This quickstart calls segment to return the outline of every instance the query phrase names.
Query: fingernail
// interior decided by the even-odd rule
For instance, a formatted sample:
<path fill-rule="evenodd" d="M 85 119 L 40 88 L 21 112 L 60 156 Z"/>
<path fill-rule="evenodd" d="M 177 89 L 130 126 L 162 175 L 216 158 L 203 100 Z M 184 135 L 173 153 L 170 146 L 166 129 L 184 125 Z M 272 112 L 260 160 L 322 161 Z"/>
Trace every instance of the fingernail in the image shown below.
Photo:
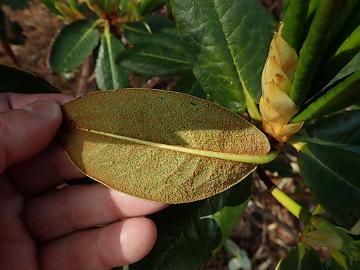
<path fill-rule="evenodd" d="M 36 102 L 29 104 L 23 107 L 22 106 L 22 110 L 27 111 L 35 115 L 41 116 L 45 116 L 50 117 L 57 116 L 60 112 L 60 108 L 59 104 L 54 101 L 36 101 Z"/>

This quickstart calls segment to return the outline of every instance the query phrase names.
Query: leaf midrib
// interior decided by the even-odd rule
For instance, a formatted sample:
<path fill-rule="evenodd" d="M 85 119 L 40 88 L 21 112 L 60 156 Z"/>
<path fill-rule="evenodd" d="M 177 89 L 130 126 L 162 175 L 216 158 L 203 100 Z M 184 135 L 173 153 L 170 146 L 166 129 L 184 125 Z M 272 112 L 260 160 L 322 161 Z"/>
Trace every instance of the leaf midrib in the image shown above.
<path fill-rule="evenodd" d="M 213 3 L 214 9 L 216 13 L 217 17 L 217 22 L 219 23 L 220 27 L 222 33 L 227 46 L 226 47 L 227 51 L 228 50 L 230 57 L 232 61 L 232 65 L 234 69 L 235 69 L 238 76 L 238 79 L 241 85 L 243 92 L 244 90 L 244 95 L 245 101 L 245 103 L 248 95 L 251 99 L 251 96 L 242 77 L 241 73 L 237 66 L 235 59 L 235 56 L 234 56 L 232 51 L 229 46 L 230 42 L 227 37 L 224 29 L 220 19 L 220 14 L 216 7 L 215 0 L 210 1 Z M 239 93 L 237 96 L 241 99 Z"/>
<path fill-rule="evenodd" d="M 311 158 L 326 170 L 338 179 L 339 179 L 346 184 L 350 186 L 354 189 L 358 191 L 360 191 L 360 188 L 348 181 L 340 175 L 338 174 L 321 161 L 310 149 L 310 148 L 305 146 L 306 149 L 303 150 L 306 150 L 302 152 L 304 152 Z"/>
<path fill-rule="evenodd" d="M 144 52 L 140 52 L 138 51 L 134 54 L 137 54 L 141 56 L 145 56 L 150 57 L 161 60 L 165 60 L 171 62 L 173 62 L 181 64 L 190 65 L 190 62 L 185 61 L 169 57 L 165 57 L 158 55 Z"/>
<path fill-rule="evenodd" d="M 297 141 L 316 144 L 326 146 L 332 147 L 346 151 L 357 153 L 359 152 L 353 150 L 346 146 L 355 147 L 360 147 L 360 145 L 350 145 L 343 143 L 337 143 L 330 141 L 321 139 L 314 137 L 296 136 L 293 139 Z"/>
<path fill-rule="evenodd" d="M 244 155 L 229 153 L 210 151 L 190 148 L 174 145 L 169 145 L 161 143 L 157 143 L 129 137 L 100 131 L 88 129 L 89 128 L 74 127 L 74 129 L 90 133 L 131 142 L 137 144 L 168 150 L 205 157 L 210 158 L 214 158 L 242 163 L 261 164 L 267 163 L 273 160 L 279 154 L 276 152 L 271 152 L 266 155 Z"/>
<path fill-rule="evenodd" d="M 63 59 L 63 61 L 59 62 L 62 64 L 60 65 L 63 69 L 65 65 L 66 67 L 66 63 L 70 57 L 78 48 L 85 38 L 86 39 L 89 35 L 94 29 L 94 23 L 89 29 L 84 32 L 84 34 L 74 46 L 69 52 Z"/>
<path fill-rule="evenodd" d="M 118 75 L 115 69 L 114 60 L 112 46 L 111 38 L 111 34 L 109 33 L 105 35 L 106 42 L 107 44 L 107 48 L 109 59 L 111 73 L 111 77 L 113 89 L 118 87 Z M 115 84 L 116 82 L 116 86 Z"/>

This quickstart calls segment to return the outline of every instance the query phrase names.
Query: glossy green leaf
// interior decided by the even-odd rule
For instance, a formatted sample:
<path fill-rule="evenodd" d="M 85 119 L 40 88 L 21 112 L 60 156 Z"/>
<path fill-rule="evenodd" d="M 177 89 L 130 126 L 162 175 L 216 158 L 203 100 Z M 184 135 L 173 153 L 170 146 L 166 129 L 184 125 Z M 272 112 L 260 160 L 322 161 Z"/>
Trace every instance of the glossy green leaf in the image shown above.
<path fill-rule="evenodd" d="M 339 225 L 351 227 L 360 219 L 360 184 L 359 180 L 360 170 L 359 164 L 360 156 L 360 111 L 353 110 L 332 115 L 319 120 L 305 128 L 305 134 L 300 137 L 295 137 L 295 140 L 305 143 L 301 147 L 298 159 L 300 168 L 300 172 L 303 177 L 306 184 L 314 194 L 316 199 L 327 212 L 332 215 L 335 220 Z"/>
<path fill-rule="evenodd" d="M 145 89 L 123 89 L 118 91 L 108 91 L 98 92 L 68 103 L 63 107 L 65 126 L 62 133 L 64 148 L 76 166 L 88 176 L 106 185 L 126 193 L 156 201 L 171 203 L 181 203 L 204 199 L 227 189 L 239 182 L 254 170 L 256 165 L 251 163 L 268 163 L 275 157 L 271 154 L 267 155 L 270 146 L 266 136 L 241 117 L 217 105 L 192 96 L 174 92 Z"/>
<path fill-rule="evenodd" d="M 188 49 L 183 39 L 177 30 L 174 22 L 163 16 L 147 16 L 144 21 L 131 23 L 124 26 L 125 36 L 134 47 L 119 57 L 119 62 L 125 67 L 133 72 L 147 76 L 161 76 L 185 74 L 190 73 L 191 67 L 191 57 Z"/>
<path fill-rule="evenodd" d="M 325 87 L 326 88 L 328 88 L 330 86 L 331 86 L 337 82 L 350 75 L 359 70 L 360 70 L 360 49 L 359 52 L 352 57 L 352 58 L 339 72 Z M 360 30 L 360 26 L 359 29 Z M 360 31 L 359 32 L 360 35 Z"/>
<path fill-rule="evenodd" d="M 297 51 L 300 49 L 302 44 L 304 35 L 307 32 L 304 26 L 306 23 L 307 16 L 310 0 L 291 0 L 286 10 L 286 12 L 283 20 L 284 24 L 283 28 L 282 35 L 289 45 Z"/>
<path fill-rule="evenodd" d="M 329 89 L 334 88 L 335 85 L 343 80 L 350 75 L 360 70 L 360 50 L 339 72 L 338 70 L 339 66 L 337 64 L 331 65 L 335 63 L 333 62 L 327 63 L 326 66 L 328 68 L 324 68 L 322 74 L 323 79 L 320 78 L 316 86 L 323 88 L 319 91 L 313 91 L 314 95 L 304 104 L 306 105 L 310 104 L 326 93 Z M 335 76 L 334 72 L 338 72 Z M 332 79 L 330 81 L 330 75 Z M 315 86 L 313 90 L 316 90 Z M 328 83 L 325 85 L 326 81 Z"/>
<path fill-rule="evenodd" d="M 4 65 L 0 65 L 0 91 L 3 92 L 31 93 L 54 93 L 59 92 L 57 89 L 46 81 L 39 77 L 35 74 L 29 72 L 22 69 Z"/>
<path fill-rule="evenodd" d="M 326 91 L 326 93 L 321 96 L 313 101 L 296 116 L 292 120 L 292 122 L 299 122 L 319 117 L 323 115 L 338 111 L 352 105 L 356 103 L 360 100 L 360 93 L 359 89 L 360 85 L 360 70 L 358 70 L 343 81 L 336 85 L 332 88 Z"/>
<path fill-rule="evenodd" d="M 22 9 L 28 6 L 28 2 L 30 1 L 26 0 L 0 0 L 0 4 L 6 5 L 9 6 L 14 9 Z"/>
<path fill-rule="evenodd" d="M 310 25 L 312 20 L 313 20 L 315 14 L 320 4 L 321 0 L 310 0 L 309 6 L 308 8 L 308 12 L 307 17 L 309 22 L 310 21 L 311 22 L 307 24 Z"/>
<path fill-rule="evenodd" d="M 56 0 L 40 0 L 40 2 L 46 6 L 50 11 L 57 15 L 61 15 L 60 14 L 56 7 L 55 8 L 55 4 Z"/>
<path fill-rule="evenodd" d="M 194 61 L 193 71 L 202 88 L 207 92 L 214 101 L 236 112 L 241 112 L 245 110 L 247 105 L 253 107 L 259 100 L 261 93 L 261 74 L 264 65 L 273 31 L 274 22 L 271 16 L 261 5 L 258 0 L 205 0 L 201 1 L 191 0 L 170 0 L 172 9 L 180 29 L 187 37 L 189 44 L 194 50 L 192 57 Z"/>
<path fill-rule="evenodd" d="M 336 16 L 333 20 L 332 26 L 328 36 L 327 39 L 328 44 L 331 45 L 335 40 L 344 28 L 344 26 L 354 10 L 356 10 L 358 3 L 359 5 L 359 0 L 347 0 L 345 1 L 338 1 L 337 8 L 337 12 Z"/>
<path fill-rule="evenodd" d="M 281 260 L 275 270 L 322 270 L 324 269 L 321 263 L 320 258 L 314 249 L 306 247 L 302 244 L 298 244 L 297 247 L 291 249 L 287 257 Z"/>
<path fill-rule="evenodd" d="M 144 39 L 148 39 L 152 34 L 162 33 L 166 33 L 170 34 L 177 35 L 177 31 L 175 22 L 163 16 L 154 16 L 150 15 L 145 17 L 143 21 L 134 22 L 124 25 L 124 32 L 125 36 L 129 42 L 129 43 L 133 45 L 140 44 L 144 43 Z"/>
<path fill-rule="evenodd" d="M 348 270 L 349 268 L 347 268 L 342 266 L 334 260 L 329 261 L 331 262 L 326 262 L 324 265 L 325 270 Z M 355 270 L 360 269 L 360 264 L 358 263 L 354 263 L 352 268 L 349 269 L 355 269 Z"/>
<path fill-rule="evenodd" d="M 146 76 L 164 76 L 182 74 L 191 71 L 191 57 L 184 42 L 180 36 L 168 33 L 157 33 L 148 35 L 148 38 L 138 39 L 134 47 L 120 54 L 118 61 L 124 67 L 136 73 Z"/>
<path fill-rule="evenodd" d="M 357 1 L 357 5 L 354 7 L 352 12 L 348 18 L 344 26 L 343 26 L 339 35 L 334 42 L 334 48 L 332 49 L 336 50 L 350 35 L 360 24 L 360 1 Z"/>
<path fill-rule="evenodd" d="M 151 253 L 140 262 L 130 266 L 130 270 L 153 270 L 157 269 L 166 270 L 197 270 L 216 253 L 223 244 L 233 230 L 246 207 L 252 190 L 252 182 L 250 177 L 232 188 L 211 198 L 201 201 L 189 204 L 173 205 L 163 211 L 152 216 L 158 228 L 158 238 L 155 246 Z"/>
<path fill-rule="evenodd" d="M 194 96 L 201 98 L 206 99 L 207 95 L 203 90 L 198 82 L 192 73 L 191 74 L 187 74 L 183 76 L 179 82 L 175 85 L 174 90 Z"/>
<path fill-rule="evenodd" d="M 308 137 L 315 137 L 318 139 L 336 144 L 342 144 L 341 148 L 344 148 L 354 152 L 360 153 L 360 110 L 353 110 L 334 114 L 330 116 L 322 118 L 318 120 L 313 124 L 307 125 L 305 130 Z"/>
<path fill-rule="evenodd" d="M 356 55 L 360 53 L 360 24 L 351 34 L 341 45 L 336 51 L 327 64 L 326 63 L 326 68 L 323 69 L 323 73 L 325 78 L 324 81 L 326 82 L 349 63 Z"/>
<path fill-rule="evenodd" d="M 22 45 L 24 44 L 26 40 L 26 36 L 23 34 L 23 30 L 21 26 L 16 22 L 11 21 L 0 8 L 0 40 L 1 40 L 8 43 L 18 45 Z"/>
<path fill-rule="evenodd" d="M 299 61 L 290 93 L 291 98 L 299 107 L 304 101 L 309 91 L 316 72 L 326 48 L 324 44 L 332 24 L 332 18 L 336 15 L 337 0 L 327 0 L 325 1 L 321 1 L 314 18 L 311 24 L 309 32 L 300 51 Z"/>
<path fill-rule="evenodd" d="M 149 14 L 168 2 L 167 0 L 142 0 L 141 2 L 140 0 L 140 5 L 139 10 L 140 8 L 140 13 L 143 15 Z"/>
<path fill-rule="evenodd" d="M 71 71 L 75 69 L 80 66 L 83 62 L 93 51 L 98 44 L 99 40 L 99 32 L 96 28 L 96 24 L 92 21 L 78 21 L 64 27 L 60 32 L 56 38 L 51 50 L 49 59 L 50 65 L 53 71 L 61 73 Z"/>
<path fill-rule="evenodd" d="M 116 61 L 119 54 L 125 49 L 123 45 L 119 39 L 115 36 L 109 32 L 108 32 L 103 35 L 97 58 L 95 72 L 96 81 L 98 86 L 101 90 L 107 90 L 123 88 L 128 86 L 128 75 L 126 71 Z"/>

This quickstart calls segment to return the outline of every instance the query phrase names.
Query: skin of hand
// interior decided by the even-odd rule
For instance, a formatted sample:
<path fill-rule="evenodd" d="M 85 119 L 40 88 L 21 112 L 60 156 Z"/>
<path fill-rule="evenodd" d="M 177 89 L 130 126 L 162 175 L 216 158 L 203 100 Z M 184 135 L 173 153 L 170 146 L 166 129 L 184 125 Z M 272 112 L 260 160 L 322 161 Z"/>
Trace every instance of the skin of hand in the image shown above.
<path fill-rule="evenodd" d="M 110 189 L 99 184 L 66 186 L 60 189 L 58 186 L 69 180 L 84 177 L 81 173 L 76 169 L 54 138 L 62 120 L 61 105 L 73 98 L 59 94 L 39 94 L 29 95 L 5 93 L 0 95 L 0 264 L 0 269 L 13 270 L 25 269 L 30 270 L 73 270 L 105 270 L 135 262 L 143 258 L 151 249 L 155 243 L 157 232 L 154 223 L 143 216 L 163 209 L 165 205 L 133 197 Z"/>

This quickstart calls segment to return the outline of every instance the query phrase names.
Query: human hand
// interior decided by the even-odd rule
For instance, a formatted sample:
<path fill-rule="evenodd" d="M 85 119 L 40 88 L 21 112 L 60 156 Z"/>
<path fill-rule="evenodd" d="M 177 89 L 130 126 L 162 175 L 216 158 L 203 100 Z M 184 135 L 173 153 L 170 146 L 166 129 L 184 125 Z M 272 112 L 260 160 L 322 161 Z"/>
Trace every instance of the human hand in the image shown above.
<path fill-rule="evenodd" d="M 71 97 L 58 94 L 40 94 L 32 95 L 10 94 L 0 94 L 0 254 L 0 269 L 55 270 L 107 269 L 132 263 L 144 257 L 154 245 L 156 237 L 156 228 L 153 222 L 143 216 L 162 209 L 165 205 L 133 197 L 110 189 L 99 184 L 88 185 L 66 186 L 60 189 L 56 187 L 71 179 L 84 177 L 71 163 L 61 148 L 53 139 L 62 121 L 62 116 L 59 104 L 69 101 Z"/>

